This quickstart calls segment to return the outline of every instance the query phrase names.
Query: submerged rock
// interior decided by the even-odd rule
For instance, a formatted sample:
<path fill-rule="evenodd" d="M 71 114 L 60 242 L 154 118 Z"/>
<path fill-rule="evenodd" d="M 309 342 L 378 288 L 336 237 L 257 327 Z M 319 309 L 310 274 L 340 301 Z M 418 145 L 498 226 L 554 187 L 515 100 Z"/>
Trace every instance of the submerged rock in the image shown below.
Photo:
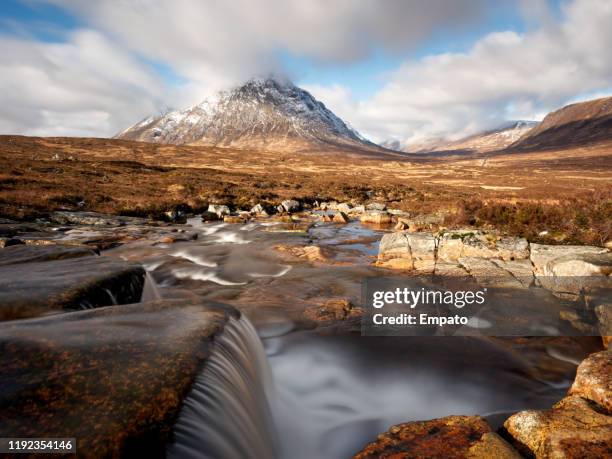
<path fill-rule="evenodd" d="M 0 320 L 34 317 L 45 313 L 76 309 L 84 309 L 115 304 L 125 304 L 139 301 L 142 293 L 145 271 L 140 265 L 104 256 L 96 256 L 93 251 L 79 247 L 61 246 L 18 246 L 2 249 L 0 259 L 4 258 L 0 264 Z M 16 252 L 13 260 L 10 254 L 4 251 Z"/>
<path fill-rule="evenodd" d="M 598 410 L 596 405 L 578 396 L 570 396 L 561 400 L 550 410 L 532 410 L 522 411 L 512 416 L 503 424 L 508 433 L 513 439 L 515 446 L 525 455 L 539 459 L 558 458 L 600 458 L 612 456 L 612 418 Z"/>
<path fill-rule="evenodd" d="M 16 437 L 76 437 L 79 457 L 164 457 L 165 448 L 182 403 L 208 355 L 211 339 L 222 330 L 230 315 L 238 314 L 233 310 L 219 306 L 167 300 L 148 303 L 102 308 L 22 321 L 0 324 L 0 364 L 2 368 L 4 386 L 11 389 L 0 392 L 0 430 L 4 435 Z"/>
<path fill-rule="evenodd" d="M 410 422 L 391 427 L 388 432 L 379 435 L 377 439 L 355 455 L 353 459 L 408 458 L 443 458 L 447 459 L 462 458 L 491 458 L 487 455 L 490 451 L 495 450 L 495 457 L 507 459 L 520 457 L 517 452 L 500 437 L 492 433 L 490 427 L 485 420 L 478 416 L 450 416 L 442 418 L 422 421 Z"/>

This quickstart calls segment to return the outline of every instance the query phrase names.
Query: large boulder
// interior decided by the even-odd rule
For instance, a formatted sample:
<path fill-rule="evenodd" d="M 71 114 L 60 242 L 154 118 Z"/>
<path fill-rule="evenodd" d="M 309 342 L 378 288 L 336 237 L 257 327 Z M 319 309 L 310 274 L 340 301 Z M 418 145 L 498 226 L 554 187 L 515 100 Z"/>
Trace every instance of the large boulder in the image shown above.
<path fill-rule="evenodd" d="M 508 433 L 513 439 L 514 445 L 526 456 L 538 459 L 569 458 L 595 458 L 612 457 L 612 417 L 600 412 L 592 402 L 577 396 L 570 396 L 561 400 L 551 410 L 530 410 L 518 412 L 505 421 L 504 426 Z"/>
<path fill-rule="evenodd" d="M 6 320 L 33 317 L 46 313 L 138 302 L 141 297 L 145 272 L 141 265 L 105 256 L 96 256 L 93 251 L 81 247 L 59 246 L 16 246 L 2 249 L 0 253 L 0 320 Z"/>
<path fill-rule="evenodd" d="M 578 368 L 575 380 L 569 391 L 570 395 L 577 395 L 592 401 L 607 411 L 608 414 L 612 414 L 612 351 L 603 351 L 598 353 L 592 354 L 586 359 L 582 361 Z"/>
<path fill-rule="evenodd" d="M 104 308 L 0 324 L 0 361 L 4 390 L 0 392 L 0 432 L 9 437 L 76 437 L 79 457 L 165 457 L 164 452 L 182 403 L 209 354 L 212 338 L 222 331 L 230 316 L 237 315 L 235 311 L 219 306 L 167 300 L 155 302 Z"/>
<path fill-rule="evenodd" d="M 496 458 L 505 459 L 516 459 L 520 457 L 516 451 L 500 437 L 494 434 L 485 420 L 477 416 L 450 416 L 426 421 L 410 422 L 391 427 L 388 432 L 380 434 L 375 441 L 365 446 L 363 450 L 355 455 L 353 459 L 404 458 L 442 458 L 449 459 L 470 457 L 483 459 L 491 457 L 488 453 L 494 450 Z"/>

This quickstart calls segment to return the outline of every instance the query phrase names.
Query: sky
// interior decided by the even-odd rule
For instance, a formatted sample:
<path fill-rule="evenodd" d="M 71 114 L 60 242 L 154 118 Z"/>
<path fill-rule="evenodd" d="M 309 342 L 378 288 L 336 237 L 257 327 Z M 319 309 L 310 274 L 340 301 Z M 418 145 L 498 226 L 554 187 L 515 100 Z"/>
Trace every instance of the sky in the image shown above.
<path fill-rule="evenodd" d="M 612 95 L 612 0 L 234 0 L 228 3 L 220 0 L 2 0 L 0 12 L 0 134 L 110 137 L 146 117 L 171 108 L 186 108 L 219 91 L 240 84 L 252 77 L 275 75 L 287 77 L 311 93 L 362 134 L 376 142 L 396 140 L 409 147 L 440 138 L 456 139 L 501 125 L 508 120 L 540 119 L 548 112 L 571 102 Z"/>

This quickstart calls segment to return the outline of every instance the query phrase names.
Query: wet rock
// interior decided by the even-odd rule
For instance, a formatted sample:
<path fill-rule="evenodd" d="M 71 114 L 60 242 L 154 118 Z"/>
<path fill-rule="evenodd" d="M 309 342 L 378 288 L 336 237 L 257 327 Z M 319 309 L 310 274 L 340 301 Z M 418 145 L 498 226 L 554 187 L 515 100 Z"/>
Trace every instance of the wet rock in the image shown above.
<path fill-rule="evenodd" d="M 387 207 L 384 203 L 373 202 L 366 205 L 365 208 L 366 211 L 385 211 Z"/>
<path fill-rule="evenodd" d="M 210 344 L 213 337 L 221 332 L 230 315 L 237 314 L 231 310 L 217 306 L 191 303 L 184 301 L 162 301 L 76 312 L 48 317 L 0 324 L 0 362 L 3 374 L 3 384 L 12 389 L 0 392 L 0 432 L 17 437 L 76 437 L 79 457 L 162 457 L 183 401 L 210 352 Z"/>
<path fill-rule="evenodd" d="M 313 245 L 301 246 L 292 246 L 280 245 L 275 247 L 276 250 L 280 252 L 285 253 L 293 257 L 307 260 L 313 262 L 330 262 L 333 256 L 331 251 L 322 247 Z"/>
<path fill-rule="evenodd" d="M 592 401 L 604 409 L 608 414 L 612 414 L 612 351 L 603 351 L 591 355 L 586 359 L 582 361 L 578 368 L 575 380 L 569 391 L 569 395 L 576 395 Z"/>
<path fill-rule="evenodd" d="M 333 218 L 333 222 L 338 223 L 348 223 L 350 220 L 346 213 L 345 213 L 341 211 L 337 211 L 334 215 Z"/>
<path fill-rule="evenodd" d="M 392 223 L 392 215 L 384 211 L 372 210 L 371 211 L 367 211 L 360 216 L 360 221 L 363 223 L 367 223 L 379 225 L 389 224 Z"/>
<path fill-rule="evenodd" d="M 230 214 L 230 210 L 228 206 L 224 205 L 216 204 L 210 204 L 207 210 L 207 212 L 211 213 L 216 214 L 219 219 L 220 219 L 224 216 Z"/>
<path fill-rule="evenodd" d="M 19 245 L 7 247 L 0 252 L 0 266 L 24 263 L 49 261 L 83 257 L 96 255 L 96 252 L 87 246 L 75 245 L 53 245 Z M 48 269 L 52 269 L 51 264 Z"/>
<path fill-rule="evenodd" d="M 319 323 L 317 324 L 326 325 L 331 324 L 335 322 L 342 321 L 352 318 L 360 318 L 363 312 L 360 308 L 354 307 L 348 299 L 341 298 L 339 299 L 331 299 L 320 305 L 310 307 L 305 310 L 303 314 L 304 318 Z"/>
<path fill-rule="evenodd" d="M 348 212 L 351 214 L 360 214 L 364 212 L 365 212 L 365 206 L 363 205 L 356 205 Z"/>
<path fill-rule="evenodd" d="M 561 400 L 550 410 L 532 410 L 522 411 L 511 416 L 503 425 L 512 438 L 515 447 L 525 455 L 539 459 L 558 458 L 600 458 L 612 456 L 612 417 L 600 412 L 593 403 L 577 396 L 570 396 Z"/>
<path fill-rule="evenodd" d="M 464 458 L 469 454 L 478 454 L 479 450 L 477 444 L 486 443 L 480 447 L 484 449 L 493 441 L 504 446 L 497 454 L 504 454 L 504 451 L 509 451 L 508 455 L 499 457 L 513 458 L 512 449 L 509 445 L 505 445 L 501 438 L 493 440 L 488 436 L 483 439 L 484 435 L 492 433 L 490 427 L 485 420 L 478 416 L 450 416 L 442 418 L 422 421 L 410 422 L 391 427 L 388 432 L 379 435 L 377 439 L 353 457 L 356 459 L 401 458 L 443 458 L 447 459 Z M 469 457 L 487 457 L 475 455 Z"/>
<path fill-rule="evenodd" d="M 22 252 L 22 262 L 0 265 L 0 320 L 6 320 L 38 316 L 45 313 L 131 303 L 139 301 L 144 283 L 144 270 L 140 265 L 109 257 L 92 255 L 81 248 L 65 252 L 61 255 L 50 253 L 48 249 L 57 249 L 52 246 L 24 246 L 25 249 L 40 249 L 39 256 L 34 252 Z M 26 261 L 29 256 L 33 260 L 38 256 L 49 261 Z M 72 258 L 56 259 L 58 255 Z M 22 249 L 21 245 L 13 249 Z M 13 248 L 4 248 L 3 252 Z M 15 261 L 21 259 L 16 256 Z"/>
<path fill-rule="evenodd" d="M 281 202 L 281 206 L 285 212 L 291 213 L 296 212 L 300 210 L 300 204 L 298 201 L 294 200 L 285 200 Z"/>

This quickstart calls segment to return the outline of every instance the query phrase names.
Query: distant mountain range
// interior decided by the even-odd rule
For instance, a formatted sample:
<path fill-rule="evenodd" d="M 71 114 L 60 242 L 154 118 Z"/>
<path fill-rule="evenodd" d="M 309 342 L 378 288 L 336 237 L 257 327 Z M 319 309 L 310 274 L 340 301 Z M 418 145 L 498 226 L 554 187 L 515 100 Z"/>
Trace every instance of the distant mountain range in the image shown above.
<path fill-rule="evenodd" d="M 485 131 L 458 140 L 438 139 L 426 143 L 405 145 L 398 141 L 384 142 L 381 144 L 388 148 L 400 151 L 415 153 L 422 153 L 440 151 L 488 152 L 503 149 L 507 147 L 515 142 L 524 135 L 539 124 L 535 121 L 529 121 L 521 120 L 507 122 L 495 129 Z"/>
<path fill-rule="evenodd" d="M 255 149 L 272 149 L 279 150 L 336 146 L 383 150 L 364 138 L 306 91 L 288 82 L 269 78 L 249 80 L 246 84 L 228 91 L 220 92 L 213 97 L 184 110 L 168 112 L 158 116 L 149 117 L 119 134 L 116 138 L 168 144 L 190 144 Z"/>

